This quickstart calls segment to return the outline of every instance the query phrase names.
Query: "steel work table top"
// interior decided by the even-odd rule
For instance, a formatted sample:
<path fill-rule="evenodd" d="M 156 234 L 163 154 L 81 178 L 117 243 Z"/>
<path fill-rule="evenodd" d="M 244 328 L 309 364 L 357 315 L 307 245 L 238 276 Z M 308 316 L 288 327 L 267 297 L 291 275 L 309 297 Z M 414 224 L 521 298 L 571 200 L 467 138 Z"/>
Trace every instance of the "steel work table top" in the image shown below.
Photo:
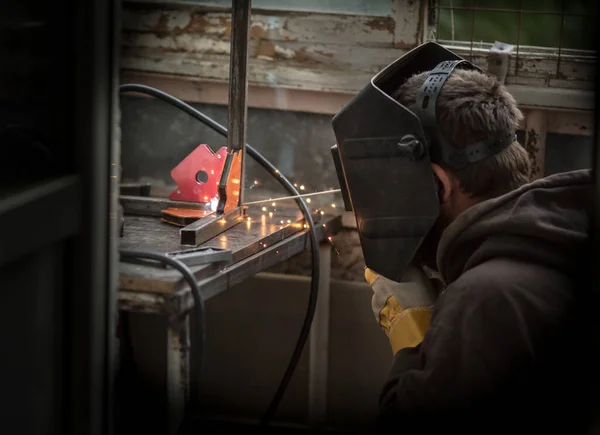
<path fill-rule="evenodd" d="M 233 257 L 230 263 L 216 263 L 192 267 L 204 299 L 209 299 L 260 272 L 301 252 L 310 246 L 310 239 L 301 212 L 293 200 L 285 200 L 278 204 L 273 216 L 269 216 L 270 206 L 265 212 L 260 204 L 248 206 L 247 213 L 251 220 L 243 222 L 199 246 L 231 249 Z M 125 310 L 178 315 L 186 312 L 194 306 L 190 289 L 179 271 L 146 261 L 135 263 L 120 262 L 119 308 Z M 124 234 L 119 243 L 119 249 L 165 253 L 185 249 L 180 244 L 179 227 L 160 221 L 158 217 L 126 216 Z M 338 232 L 342 225 L 341 216 L 315 212 L 313 216 L 319 241 L 323 241 Z"/>

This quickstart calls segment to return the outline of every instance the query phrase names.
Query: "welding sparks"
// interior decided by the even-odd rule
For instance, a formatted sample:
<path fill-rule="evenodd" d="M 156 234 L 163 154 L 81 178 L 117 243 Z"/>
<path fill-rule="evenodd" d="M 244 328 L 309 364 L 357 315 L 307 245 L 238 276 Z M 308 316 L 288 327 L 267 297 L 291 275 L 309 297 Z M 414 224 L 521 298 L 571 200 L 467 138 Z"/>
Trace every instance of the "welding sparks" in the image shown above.
<path fill-rule="evenodd" d="M 215 195 L 210 201 L 210 210 L 214 212 L 217 210 L 219 200 L 218 195 Z"/>
<path fill-rule="evenodd" d="M 247 191 L 251 190 L 256 187 L 259 186 L 259 182 L 258 180 L 254 180 L 252 184 L 249 185 L 246 189 Z"/>
<path fill-rule="evenodd" d="M 318 195 L 338 193 L 342 191 L 339 189 L 334 190 L 329 190 L 317 192 L 303 194 L 283 197 L 277 198 L 278 201 L 289 199 L 293 199 L 309 197 Z M 261 200 L 244 203 L 247 205 L 258 204 L 265 203 L 271 201 L 271 199 L 264 199 L 266 200 Z M 273 202 L 271 206 L 275 206 L 275 202 Z"/>

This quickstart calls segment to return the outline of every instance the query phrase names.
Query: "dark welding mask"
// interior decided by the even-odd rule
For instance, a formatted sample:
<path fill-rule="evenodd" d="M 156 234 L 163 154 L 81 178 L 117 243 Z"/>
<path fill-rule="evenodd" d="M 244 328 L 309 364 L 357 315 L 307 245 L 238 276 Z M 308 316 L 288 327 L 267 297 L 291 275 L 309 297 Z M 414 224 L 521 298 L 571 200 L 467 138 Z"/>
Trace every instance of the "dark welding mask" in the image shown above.
<path fill-rule="evenodd" d="M 457 170 L 493 155 L 506 148 L 516 139 L 514 131 L 460 148 L 455 147 L 443 137 L 438 127 L 436 115 L 436 98 L 455 68 L 481 70 L 435 42 L 428 42 L 408 52 L 378 73 L 333 119 L 333 128 L 336 139 L 332 152 L 346 210 L 354 212 L 366 266 L 391 280 L 400 281 L 422 242 L 431 229 L 438 216 L 440 203 L 437 184 L 431 166 L 431 162 L 443 163 L 448 168 Z M 425 71 L 430 71 L 419 93 L 415 106 L 405 107 L 392 96 L 410 76 Z"/>

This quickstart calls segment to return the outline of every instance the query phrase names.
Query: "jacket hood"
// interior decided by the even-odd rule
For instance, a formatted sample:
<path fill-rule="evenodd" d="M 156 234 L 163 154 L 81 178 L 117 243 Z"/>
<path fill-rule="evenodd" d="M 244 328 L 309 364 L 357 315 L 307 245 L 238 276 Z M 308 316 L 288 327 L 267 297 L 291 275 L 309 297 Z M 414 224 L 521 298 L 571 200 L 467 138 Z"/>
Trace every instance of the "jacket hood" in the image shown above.
<path fill-rule="evenodd" d="M 553 175 L 533 182 L 502 196 L 481 202 L 462 213 L 444 231 L 437 250 L 437 265 L 444 282 L 448 284 L 457 279 L 462 273 L 493 257 L 507 257 L 521 261 L 539 264 L 568 272 L 577 266 L 579 256 L 588 239 L 590 215 L 593 202 L 593 187 L 591 170 L 581 170 Z"/>

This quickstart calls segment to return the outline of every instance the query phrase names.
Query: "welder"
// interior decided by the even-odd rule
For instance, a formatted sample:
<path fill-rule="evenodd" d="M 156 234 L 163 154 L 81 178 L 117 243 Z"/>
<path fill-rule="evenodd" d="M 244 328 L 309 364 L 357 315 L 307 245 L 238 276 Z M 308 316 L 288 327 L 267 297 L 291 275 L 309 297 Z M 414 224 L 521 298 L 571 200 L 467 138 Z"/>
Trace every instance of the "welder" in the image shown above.
<path fill-rule="evenodd" d="M 390 340 L 394 361 L 381 395 L 379 428 L 385 433 L 423 434 L 457 430 L 461 433 L 583 433 L 587 423 L 586 377 L 590 372 L 587 319 L 588 288 L 579 286 L 578 277 L 585 277 L 592 196 L 591 170 L 562 173 L 531 181 L 529 156 L 515 136 L 523 117 L 514 98 L 498 80 L 438 44 L 428 43 L 415 48 L 380 72 L 332 121 L 337 143 L 332 150 L 347 209 L 354 211 L 366 264 L 365 277 L 373 290 L 372 307 L 376 320 Z"/>

